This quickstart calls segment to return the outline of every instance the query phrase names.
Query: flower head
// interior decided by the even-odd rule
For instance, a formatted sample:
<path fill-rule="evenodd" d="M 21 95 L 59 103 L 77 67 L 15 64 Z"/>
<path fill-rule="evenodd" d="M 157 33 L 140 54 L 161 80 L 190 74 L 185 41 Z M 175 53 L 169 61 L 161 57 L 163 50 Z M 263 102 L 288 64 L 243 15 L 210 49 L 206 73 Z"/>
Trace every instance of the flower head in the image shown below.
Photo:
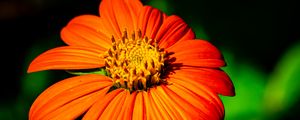
<path fill-rule="evenodd" d="M 218 94 L 229 96 L 235 95 L 233 85 L 228 75 L 219 68 L 225 65 L 223 58 L 219 50 L 207 41 L 195 39 L 195 36 L 193 32 L 182 19 L 174 15 L 168 16 L 156 9 L 149 6 L 143 6 L 139 0 L 103 0 L 100 5 L 100 16 L 88 15 L 79 16 L 70 21 L 67 26 L 62 29 L 61 34 L 62 40 L 68 45 L 49 50 L 43 53 L 33 60 L 29 67 L 28 72 L 34 72 L 44 70 L 79 70 L 99 68 L 106 71 L 107 75 L 95 74 L 90 74 L 73 77 L 63 80 L 53 85 L 44 91 L 35 101 L 31 107 L 29 115 L 29 119 L 33 120 L 38 119 L 74 119 L 82 115 L 84 119 L 92 120 L 95 119 L 210 119 L 223 119 L 224 115 L 224 108 Z"/>

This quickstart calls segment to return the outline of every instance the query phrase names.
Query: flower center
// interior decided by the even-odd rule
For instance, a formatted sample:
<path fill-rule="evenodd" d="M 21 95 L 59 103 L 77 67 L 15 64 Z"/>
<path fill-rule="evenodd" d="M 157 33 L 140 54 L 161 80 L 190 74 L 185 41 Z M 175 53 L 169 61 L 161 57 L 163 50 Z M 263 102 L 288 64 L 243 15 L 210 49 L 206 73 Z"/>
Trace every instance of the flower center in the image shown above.
<path fill-rule="evenodd" d="M 140 90 L 146 90 L 151 87 L 155 85 L 159 85 L 165 81 L 160 78 L 162 69 L 164 65 L 164 57 L 166 52 L 160 49 L 157 45 L 156 41 L 149 39 L 146 37 L 142 38 L 140 31 L 137 36 L 133 33 L 130 39 L 125 31 L 121 39 L 116 40 L 112 36 L 112 47 L 106 52 L 105 57 L 105 65 L 108 72 L 114 83 L 114 87 L 119 88 L 123 88 L 131 90 L 129 91 Z"/>

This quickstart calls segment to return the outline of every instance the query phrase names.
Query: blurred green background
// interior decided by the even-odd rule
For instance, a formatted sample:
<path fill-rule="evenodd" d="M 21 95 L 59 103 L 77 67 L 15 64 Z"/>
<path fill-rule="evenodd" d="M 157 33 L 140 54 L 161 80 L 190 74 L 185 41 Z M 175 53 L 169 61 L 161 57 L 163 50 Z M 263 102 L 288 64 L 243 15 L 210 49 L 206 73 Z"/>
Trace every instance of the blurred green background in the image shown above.
<path fill-rule="evenodd" d="M 300 53 L 299 8 L 295 1 L 289 0 L 206 0 L 185 0 L 181 1 L 165 0 L 143 0 L 142 2 L 160 9 L 169 15 L 175 14 L 183 18 L 193 29 L 196 32 L 197 38 L 208 40 L 220 49 L 224 55 L 227 65 L 224 69 L 232 79 L 236 89 L 236 97 L 222 97 L 226 113 L 225 120 L 267 120 L 271 119 L 278 120 L 284 119 L 295 120 L 300 118 L 299 110 L 300 106 Z M 31 60 L 44 51 L 60 45 L 64 45 L 60 39 L 60 30 L 64 26 L 74 17 L 83 14 L 92 14 L 97 15 L 100 0 L 2 0 L 0 3 L 0 13 L 1 65 L 2 74 L 0 92 L 1 90 L 0 117 L 1 120 L 26 120 L 30 106 L 39 93 L 52 84 L 70 76 L 70 75 L 62 71 L 46 71 L 29 74 L 25 72 Z"/>

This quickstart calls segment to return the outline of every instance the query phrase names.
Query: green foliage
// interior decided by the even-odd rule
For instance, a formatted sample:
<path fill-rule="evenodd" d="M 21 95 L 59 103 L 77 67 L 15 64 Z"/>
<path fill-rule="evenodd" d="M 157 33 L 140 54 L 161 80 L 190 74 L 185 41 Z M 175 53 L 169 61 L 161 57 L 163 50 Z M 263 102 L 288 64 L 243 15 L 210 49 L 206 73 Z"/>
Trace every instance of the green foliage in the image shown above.
<path fill-rule="evenodd" d="M 173 2 L 168 2 L 168 0 L 151 0 L 146 4 L 152 6 L 162 11 L 168 15 L 171 15 L 174 11 L 173 7 L 170 7 L 173 5 L 169 5 Z"/>
<path fill-rule="evenodd" d="M 54 40 L 50 39 L 51 40 L 45 40 L 42 44 L 42 42 L 35 44 L 29 49 L 25 59 L 24 60 L 24 69 L 19 71 L 23 71 L 23 75 L 20 80 L 21 86 L 21 90 L 15 100 L 4 103 L 4 105 L 1 105 L 0 110 L 0 119 L 3 120 L 20 120 L 28 118 L 28 114 L 30 106 L 34 101 L 35 98 L 44 90 L 48 87 L 53 75 L 50 71 L 43 71 L 39 72 L 29 73 L 26 72 L 30 62 L 41 53 L 57 45 L 54 41 L 53 43 Z"/>
<path fill-rule="evenodd" d="M 259 67 L 251 64 L 252 63 L 246 63 L 236 59 L 230 53 L 222 51 L 226 60 L 228 64 L 228 67 L 223 68 L 229 75 L 234 83 L 236 92 L 236 96 L 232 97 L 225 97 L 221 96 L 225 107 L 226 114 L 225 119 L 228 120 L 241 120 L 239 119 L 247 120 L 254 119 L 258 120 L 265 119 L 279 119 L 287 113 L 292 114 L 296 112 L 291 110 L 296 103 L 300 101 L 300 94 L 298 94 L 300 90 L 300 73 L 299 75 L 300 67 L 300 41 L 298 43 L 290 47 L 285 54 L 284 54 L 275 67 L 274 71 L 269 75 L 259 69 Z"/>
<path fill-rule="evenodd" d="M 234 57 L 228 53 L 227 52 L 223 52 L 227 63 L 227 66 L 222 69 L 227 72 L 231 78 L 234 84 L 236 93 L 236 96 L 233 97 L 221 96 L 221 98 L 223 101 L 225 108 L 225 119 L 228 120 L 244 120 L 257 119 L 261 119 L 262 115 L 263 107 L 263 96 L 265 84 L 264 82 L 266 78 L 266 74 L 261 71 L 258 67 L 249 63 L 242 62 L 238 60 L 234 59 Z"/>
<path fill-rule="evenodd" d="M 300 97 L 299 90 L 300 92 L 300 73 L 299 75 L 300 67 L 300 42 L 299 42 L 288 49 L 286 53 L 282 56 L 281 60 L 278 63 L 273 72 L 270 76 L 269 82 L 266 88 L 265 95 L 265 106 L 266 114 L 270 117 L 274 117 L 279 116 L 283 113 L 287 112 L 290 108 L 298 102 Z"/>

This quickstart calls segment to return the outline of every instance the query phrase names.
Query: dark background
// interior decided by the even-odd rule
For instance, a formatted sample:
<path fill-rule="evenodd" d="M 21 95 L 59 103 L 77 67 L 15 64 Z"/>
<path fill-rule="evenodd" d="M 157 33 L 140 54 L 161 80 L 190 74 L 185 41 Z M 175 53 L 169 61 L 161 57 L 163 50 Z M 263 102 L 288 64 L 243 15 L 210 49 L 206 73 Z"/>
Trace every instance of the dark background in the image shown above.
<path fill-rule="evenodd" d="M 229 51 L 240 59 L 246 61 L 259 65 L 261 70 L 267 73 L 271 72 L 278 59 L 288 47 L 300 39 L 299 29 L 300 25 L 299 14 L 300 8 L 296 1 L 288 0 L 200 0 L 196 2 L 193 0 L 187 0 L 175 1 L 168 0 L 172 6 L 172 14 L 176 14 L 183 18 L 189 24 L 201 24 L 212 43 Z M 27 74 L 25 70 L 28 64 L 25 60 L 34 58 L 28 58 L 28 54 L 35 43 L 39 43 L 51 38 L 56 45 L 63 45 L 59 36 L 61 28 L 67 24 L 73 17 L 83 14 L 92 14 L 97 15 L 100 0 L 9 0 L 0 0 L 0 12 L 1 66 L 1 86 L 0 88 L 1 104 L 10 103 L 17 100 L 20 92 L 20 79 Z M 150 1 L 142 0 L 146 4 Z"/>

